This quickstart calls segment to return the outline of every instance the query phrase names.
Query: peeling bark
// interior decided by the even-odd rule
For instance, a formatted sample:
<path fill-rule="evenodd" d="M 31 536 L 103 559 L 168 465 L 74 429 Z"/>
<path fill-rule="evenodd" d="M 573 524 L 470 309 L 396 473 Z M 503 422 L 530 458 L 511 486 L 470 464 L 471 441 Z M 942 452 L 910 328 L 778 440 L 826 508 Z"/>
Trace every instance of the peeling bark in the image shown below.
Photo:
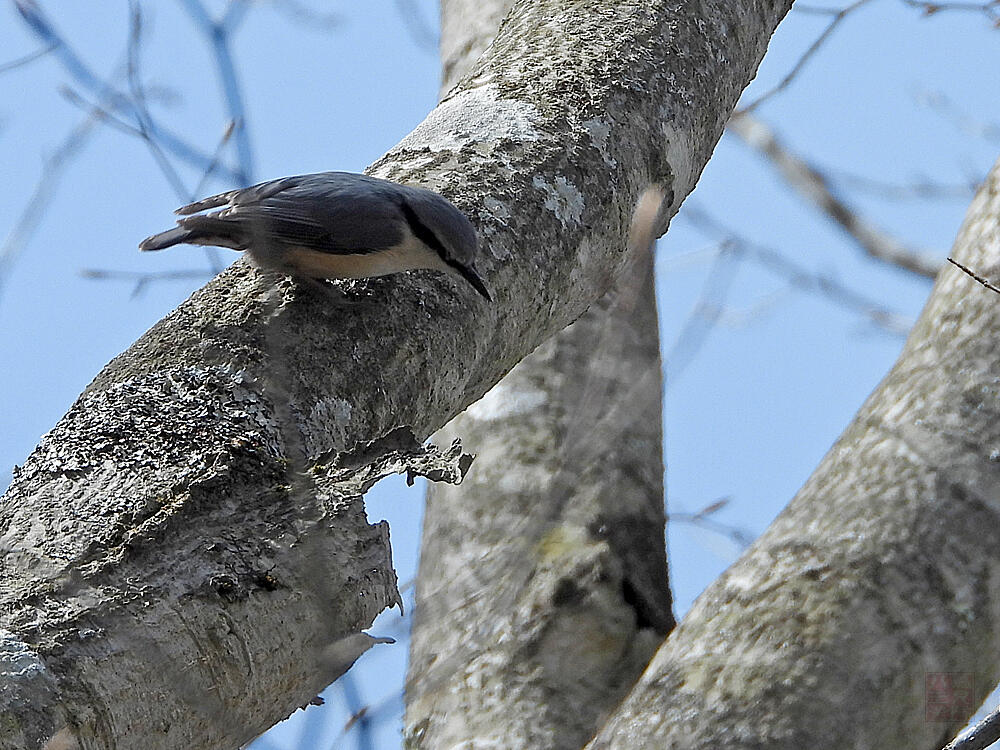
<path fill-rule="evenodd" d="M 107 366 L 22 467 L 0 505 L 0 628 L 3 632 L 0 747 L 78 746 L 82 748 L 224 748 L 239 745 L 312 697 L 368 645 L 360 631 L 397 598 L 385 527 L 368 525 L 360 499 L 313 468 L 320 457 L 346 451 L 405 427 L 421 440 L 482 395 L 538 344 L 570 323 L 606 291 L 623 263 L 625 229 L 638 192 L 652 181 L 669 187 L 668 218 L 693 186 L 790 0 L 739 3 L 705 0 L 687 3 L 519 1 L 493 44 L 471 73 L 420 126 L 371 169 L 372 174 L 441 190 L 476 222 L 485 246 L 479 265 L 497 299 L 491 307 L 441 276 L 419 273 L 346 284 L 347 292 L 370 302 L 368 307 L 336 308 L 311 290 L 258 272 L 241 261 L 205 286 Z"/>
<path fill-rule="evenodd" d="M 973 677 L 975 688 L 966 705 L 969 715 L 1000 678 L 1000 517 L 1000 310 L 996 296 L 955 268 L 946 266 L 898 361 L 794 500 L 760 539 L 699 598 L 692 610 L 663 646 L 637 686 L 590 748 L 872 748 L 877 747 L 940 748 L 965 722 L 928 720 L 936 698 L 928 692 L 928 680 Z M 992 279 L 1000 273 L 1000 161 L 974 199 L 955 244 L 954 257 Z"/>

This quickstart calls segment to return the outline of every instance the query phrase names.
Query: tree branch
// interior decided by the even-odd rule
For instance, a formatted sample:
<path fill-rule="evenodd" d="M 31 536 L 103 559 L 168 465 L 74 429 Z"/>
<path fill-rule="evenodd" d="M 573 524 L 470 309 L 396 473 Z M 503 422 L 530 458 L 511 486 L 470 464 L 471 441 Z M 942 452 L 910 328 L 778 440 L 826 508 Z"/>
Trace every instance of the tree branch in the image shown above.
<path fill-rule="evenodd" d="M 995 709 L 967 732 L 963 733 L 943 747 L 942 750 L 984 750 L 1000 740 L 1000 709 Z"/>
<path fill-rule="evenodd" d="M 955 269 L 944 270 L 897 363 L 799 493 L 763 536 L 704 594 L 660 650 L 630 696 L 592 744 L 591 748 L 820 748 L 877 747 L 938 748 L 958 730 L 1000 677 L 1000 626 L 1000 560 L 995 553 L 1000 537 L 996 458 L 1000 441 L 1000 365 L 995 354 L 1000 344 L 1000 309 L 993 294 Z M 1000 161 L 972 203 L 953 250 L 964 264 L 995 274 L 1000 211 Z M 949 706 L 946 719 L 934 720 L 935 697 L 927 692 L 928 679 L 950 674 L 966 676 L 975 693 Z"/>
<path fill-rule="evenodd" d="M 748 104 L 736 110 L 736 115 L 746 115 L 751 113 L 772 97 L 785 90 L 801 72 L 809 61 L 821 48 L 837 28 L 850 14 L 871 0 L 857 0 L 840 10 L 829 10 L 823 9 L 823 15 L 831 16 L 827 26 L 800 57 L 787 74 L 774 86 Z M 817 9 L 809 8 L 806 12 L 817 13 Z"/>
<path fill-rule="evenodd" d="M 844 229 L 853 240 L 870 256 L 881 261 L 933 279 L 941 268 L 941 262 L 928 253 L 906 247 L 872 225 L 843 200 L 835 195 L 825 176 L 803 159 L 787 149 L 764 123 L 749 115 L 738 115 L 729 122 L 728 129 L 774 163 L 790 186 L 812 202 L 831 219 Z"/>
<path fill-rule="evenodd" d="M 50 43 L 35 51 L 1 64 L 0 65 L 0 75 L 28 65 L 33 62 L 49 54 L 54 48 L 56 44 Z"/>
<path fill-rule="evenodd" d="M 90 91 L 102 101 L 108 101 L 108 110 L 120 112 L 128 118 L 136 119 L 137 115 L 134 103 L 114 89 L 91 70 L 54 27 L 35 0 L 14 0 L 15 7 L 28 27 L 44 45 L 51 46 L 51 53 L 80 87 Z M 161 128 L 153 121 L 151 134 L 162 148 L 188 163 L 202 170 L 212 163 L 212 158 L 165 128 Z M 233 177 L 239 175 L 225 167 L 224 172 Z M 225 166 L 216 164 L 214 169 L 221 169 Z"/>

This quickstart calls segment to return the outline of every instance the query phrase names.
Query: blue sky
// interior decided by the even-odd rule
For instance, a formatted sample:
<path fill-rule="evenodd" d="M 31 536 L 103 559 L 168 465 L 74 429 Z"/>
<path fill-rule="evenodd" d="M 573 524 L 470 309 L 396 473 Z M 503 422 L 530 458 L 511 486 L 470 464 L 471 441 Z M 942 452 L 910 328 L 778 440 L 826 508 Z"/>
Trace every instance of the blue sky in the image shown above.
<path fill-rule="evenodd" d="M 794 494 L 894 360 L 904 340 L 814 293 L 797 290 L 761 266 L 747 260 L 731 262 L 728 294 L 710 299 L 724 311 L 689 364 L 669 382 L 665 396 L 669 508 L 692 512 L 722 497 L 732 498 L 716 519 L 757 535 Z M 179 200 L 142 142 L 108 126 L 95 127 L 76 156 L 65 167 L 40 222 L 0 281 L 0 486 L 104 364 L 208 279 L 156 282 L 134 296 L 131 282 L 92 280 L 80 275 L 87 268 L 121 271 L 210 271 L 204 252 L 193 247 L 140 257 L 135 246 L 144 236 L 168 226 Z M 873 0 L 848 18 L 787 91 L 770 101 L 757 112 L 790 146 L 836 175 L 856 175 L 902 185 L 925 179 L 954 186 L 984 175 L 1000 151 L 1000 60 L 999 33 L 978 13 L 943 12 L 929 18 L 896 0 Z M 437 100 L 437 54 L 399 11 L 408 6 L 432 30 L 436 25 L 436 3 L 376 1 L 328 4 L 340 19 L 332 28 L 295 19 L 269 2 L 253 5 L 231 43 L 246 106 L 256 179 L 331 169 L 361 171 L 417 124 Z M 917 316 L 931 283 L 865 258 L 843 234 L 782 183 L 772 168 L 728 134 L 657 253 L 657 282 L 664 349 L 671 352 L 712 272 L 715 245 L 685 217 L 690 206 L 709 213 L 748 240 L 772 248 L 814 274 L 835 279 L 911 319 Z M 0 75 L 0 238 L 13 230 L 42 174 L 44 161 L 85 116 L 59 89 L 75 83 L 52 56 Z M 143 3 L 147 22 L 142 65 L 158 119 L 210 153 L 228 120 L 209 47 L 180 2 Z M 375 714 L 373 748 L 398 746 L 399 700 L 406 638 L 363 656 L 350 684 L 331 687 L 328 706 L 303 713 L 276 729 L 260 747 L 355 746 L 357 728 L 337 740 L 345 718 L 344 687 L 355 689 L 363 703 L 390 699 Z M 889 200 L 840 184 L 864 214 L 901 240 L 946 256 L 970 196 L 932 200 Z M 120 74 L 129 29 L 126 3 L 83 4 L 51 1 L 41 5 L 87 64 L 102 78 Z M 669 547 L 678 613 L 739 553 L 731 538 L 678 523 L 670 528 Z M 400 581 L 413 577 L 423 493 L 391 479 L 370 494 L 369 516 L 389 519 Z M 752 91 L 762 92 L 784 75 L 828 20 L 800 10 L 783 22 Z M 8 2 L 0 6 L 0 64 L 40 47 Z M 399 636 L 396 612 L 381 617 L 371 632 Z M 197 171 L 178 166 L 189 191 L 198 181 Z M 200 192 L 223 190 L 229 183 L 215 181 Z"/>

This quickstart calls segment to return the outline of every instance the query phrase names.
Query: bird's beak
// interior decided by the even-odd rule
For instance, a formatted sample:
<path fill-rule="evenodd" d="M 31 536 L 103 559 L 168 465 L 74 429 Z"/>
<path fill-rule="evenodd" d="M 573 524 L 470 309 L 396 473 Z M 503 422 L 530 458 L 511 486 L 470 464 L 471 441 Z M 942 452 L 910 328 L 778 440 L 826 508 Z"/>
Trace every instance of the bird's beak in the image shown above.
<path fill-rule="evenodd" d="M 458 265 L 456 269 L 463 278 L 481 295 L 488 301 L 492 302 L 492 298 L 485 284 L 473 265 Z"/>

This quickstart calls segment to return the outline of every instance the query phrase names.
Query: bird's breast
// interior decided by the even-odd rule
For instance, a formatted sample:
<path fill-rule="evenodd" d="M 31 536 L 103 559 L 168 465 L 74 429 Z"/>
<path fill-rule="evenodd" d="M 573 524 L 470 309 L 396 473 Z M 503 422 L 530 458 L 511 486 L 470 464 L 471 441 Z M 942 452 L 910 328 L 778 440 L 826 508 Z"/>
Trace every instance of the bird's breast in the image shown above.
<path fill-rule="evenodd" d="M 386 275 L 409 270 L 426 269 L 450 270 L 435 252 L 419 241 L 404 241 L 404 243 L 382 250 L 365 253 L 347 254 L 333 254 L 300 247 L 291 247 L 282 254 L 283 265 L 293 274 L 316 278 L 339 279 L 355 279 Z"/>

